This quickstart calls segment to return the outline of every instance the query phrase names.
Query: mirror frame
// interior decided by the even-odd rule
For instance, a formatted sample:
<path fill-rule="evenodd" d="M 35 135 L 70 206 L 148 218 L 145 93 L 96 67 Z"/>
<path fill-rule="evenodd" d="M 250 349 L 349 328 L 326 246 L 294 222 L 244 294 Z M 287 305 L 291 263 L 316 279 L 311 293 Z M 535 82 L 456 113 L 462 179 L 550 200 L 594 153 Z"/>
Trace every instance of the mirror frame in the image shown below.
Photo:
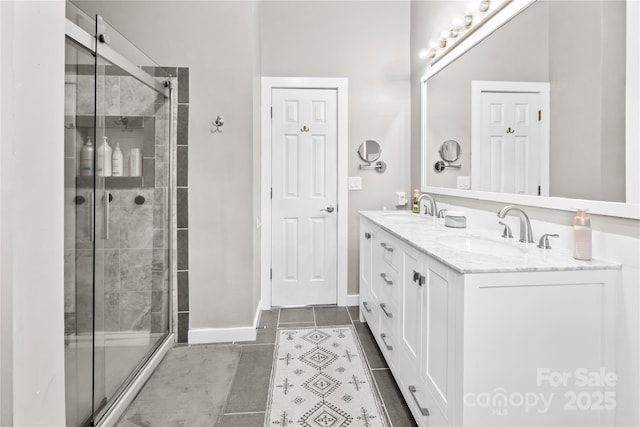
<path fill-rule="evenodd" d="M 587 207 L 592 214 L 634 219 L 640 219 L 640 120 L 640 45 L 640 2 L 632 0 L 627 1 L 626 73 L 627 77 L 626 88 L 625 180 L 625 203 L 557 197 L 547 197 L 428 186 L 426 182 L 426 172 L 428 168 L 428 162 L 426 138 L 427 80 L 436 74 L 512 19 L 537 0 L 514 0 L 429 68 L 421 78 L 421 191 L 428 193 L 538 207 L 558 210 L 573 211 L 578 207 Z"/>
<path fill-rule="evenodd" d="M 365 141 L 361 143 L 357 150 L 357 152 L 359 156 L 362 161 L 367 163 L 370 165 L 376 162 L 380 159 L 382 153 L 382 149 L 380 144 L 378 141 L 374 140 L 365 140 Z M 372 142 L 378 145 L 378 156 L 374 159 L 372 160 L 364 159 L 360 149 L 363 147 L 366 154 L 366 148 L 368 144 L 366 143 L 371 142 Z"/>

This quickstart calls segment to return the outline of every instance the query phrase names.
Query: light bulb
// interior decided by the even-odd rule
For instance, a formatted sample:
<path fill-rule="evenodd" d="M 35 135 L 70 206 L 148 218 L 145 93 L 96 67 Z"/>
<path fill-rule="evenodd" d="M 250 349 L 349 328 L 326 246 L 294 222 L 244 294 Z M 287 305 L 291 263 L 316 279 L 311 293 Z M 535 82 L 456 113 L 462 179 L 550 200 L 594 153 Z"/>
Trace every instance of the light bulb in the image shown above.
<path fill-rule="evenodd" d="M 429 51 L 425 48 L 422 49 L 421 48 L 418 54 L 418 55 L 420 59 L 424 59 L 428 57 L 429 55 Z"/>
<path fill-rule="evenodd" d="M 479 11 L 482 12 L 486 12 L 490 7 L 490 0 L 481 0 L 479 6 Z"/>
<path fill-rule="evenodd" d="M 452 22 L 452 27 L 456 29 L 460 29 L 462 27 L 463 23 L 463 21 L 461 17 L 458 16 L 454 18 Z"/>
<path fill-rule="evenodd" d="M 437 50 L 435 47 L 432 47 L 428 49 L 428 54 L 427 54 L 429 58 L 434 58 L 436 56 Z"/>
<path fill-rule="evenodd" d="M 473 15 L 472 13 L 468 13 L 466 14 L 465 14 L 463 22 L 464 27 L 467 28 L 471 27 L 473 23 Z"/>

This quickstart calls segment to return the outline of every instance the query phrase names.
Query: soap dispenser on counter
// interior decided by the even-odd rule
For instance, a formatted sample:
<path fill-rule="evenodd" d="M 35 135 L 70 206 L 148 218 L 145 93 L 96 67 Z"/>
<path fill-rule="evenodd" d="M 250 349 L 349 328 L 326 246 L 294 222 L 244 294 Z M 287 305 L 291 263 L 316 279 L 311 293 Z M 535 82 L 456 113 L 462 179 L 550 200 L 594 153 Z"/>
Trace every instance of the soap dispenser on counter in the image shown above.
<path fill-rule="evenodd" d="M 578 209 L 573 221 L 574 235 L 574 258 L 580 260 L 591 260 L 592 256 L 592 231 L 590 225 L 590 219 L 587 215 L 587 209 Z"/>
<path fill-rule="evenodd" d="M 413 190 L 412 201 L 412 212 L 415 213 L 420 213 L 420 204 L 419 200 L 420 194 L 420 190 L 416 189 Z"/>

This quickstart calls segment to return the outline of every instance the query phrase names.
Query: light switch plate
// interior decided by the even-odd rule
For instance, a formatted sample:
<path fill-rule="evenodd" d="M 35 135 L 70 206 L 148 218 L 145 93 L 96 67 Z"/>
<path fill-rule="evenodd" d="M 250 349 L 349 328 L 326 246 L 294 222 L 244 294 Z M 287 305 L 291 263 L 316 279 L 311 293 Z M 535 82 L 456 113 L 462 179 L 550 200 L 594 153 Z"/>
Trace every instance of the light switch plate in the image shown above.
<path fill-rule="evenodd" d="M 352 191 L 355 190 L 361 190 L 362 188 L 362 179 L 359 175 L 354 177 L 348 177 L 348 190 Z"/>
<path fill-rule="evenodd" d="M 469 189 L 470 187 L 470 176 L 458 176 L 457 179 L 457 188 L 460 189 Z"/>

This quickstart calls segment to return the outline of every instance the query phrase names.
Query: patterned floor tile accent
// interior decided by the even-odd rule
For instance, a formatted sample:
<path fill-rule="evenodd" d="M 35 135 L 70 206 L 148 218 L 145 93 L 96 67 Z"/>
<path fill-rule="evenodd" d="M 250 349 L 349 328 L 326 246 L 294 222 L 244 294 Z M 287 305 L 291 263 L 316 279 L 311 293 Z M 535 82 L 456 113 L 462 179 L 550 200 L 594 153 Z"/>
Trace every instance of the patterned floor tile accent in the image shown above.
<path fill-rule="evenodd" d="M 275 427 L 295 426 L 314 427 L 339 427 L 354 426 L 371 427 L 388 427 L 387 421 L 374 389 L 375 385 L 370 374 L 353 326 L 321 327 L 278 329 L 267 409 L 264 426 Z"/>

